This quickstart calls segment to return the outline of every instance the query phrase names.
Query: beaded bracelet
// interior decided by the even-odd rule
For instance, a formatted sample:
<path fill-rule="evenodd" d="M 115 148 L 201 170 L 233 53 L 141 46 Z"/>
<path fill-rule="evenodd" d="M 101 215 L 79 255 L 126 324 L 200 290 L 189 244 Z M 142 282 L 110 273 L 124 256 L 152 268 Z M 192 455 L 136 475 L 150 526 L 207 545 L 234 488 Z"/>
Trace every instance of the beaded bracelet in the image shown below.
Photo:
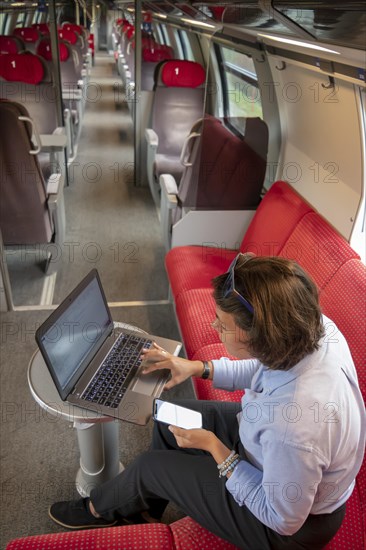
<path fill-rule="evenodd" d="M 234 462 L 235 462 L 239 459 L 239 455 L 238 454 L 234 452 L 234 454 L 232 454 L 220 465 L 219 472 L 219 477 L 221 477 L 226 474 L 226 473 L 230 468 Z"/>
<path fill-rule="evenodd" d="M 217 467 L 219 470 L 223 468 L 226 464 L 227 462 L 231 460 L 236 453 L 236 451 L 234 450 L 232 450 L 228 457 L 221 463 L 217 465 Z"/>
<path fill-rule="evenodd" d="M 235 468 L 241 460 L 238 455 L 229 466 L 224 470 L 219 472 L 219 477 L 225 477 L 228 473 L 233 472 Z"/>

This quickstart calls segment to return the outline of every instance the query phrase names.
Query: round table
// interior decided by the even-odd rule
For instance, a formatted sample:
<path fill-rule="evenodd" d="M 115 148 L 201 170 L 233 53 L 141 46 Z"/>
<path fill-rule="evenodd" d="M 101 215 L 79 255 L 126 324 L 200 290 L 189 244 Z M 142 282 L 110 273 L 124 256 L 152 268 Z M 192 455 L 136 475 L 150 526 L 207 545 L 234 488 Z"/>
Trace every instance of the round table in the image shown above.
<path fill-rule="evenodd" d="M 125 468 L 119 460 L 119 421 L 111 417 L 103 416 L 94 412 L 81 408 L 61 399 L 39 349 L 33 354 L 28 367 L 28 384 L 33 397 L 40 406 L 50 414 L 64 419 L 72 424 L 76 430 L 80 454 L 80 467 L 76 476 L 76 487 L 80 495 L 84 497 L 89 495 L 92 489 L 113 478 Z M 115 323 L 115 327 L 120 327 L 146 334 L 145 332 L 136 327 L 122 323 Z"/>

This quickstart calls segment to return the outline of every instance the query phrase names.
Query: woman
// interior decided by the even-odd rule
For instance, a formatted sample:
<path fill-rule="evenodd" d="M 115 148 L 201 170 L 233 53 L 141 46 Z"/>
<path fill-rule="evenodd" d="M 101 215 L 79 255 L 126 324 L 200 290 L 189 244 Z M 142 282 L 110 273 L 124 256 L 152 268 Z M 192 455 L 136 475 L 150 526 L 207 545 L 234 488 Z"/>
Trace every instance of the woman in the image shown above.
<path fill-rule="evenodd" d="M 160 519 L 168 502 L 173 501 L 185 513 L 212 532 L 246 550 L 281 549 L 321 549 L 335 535 L 345 514 L 345 504 L 352 492 L 355 478 L 361 466 L 365 441 L 365 412 L 354 365 L 345 339 L 332 322 L 321 314 L 316 286 L 298 264 L 280 257 L 256 257 L 246 254 L 239 254 L 226 273 L 213 280 L 213 294 L 216 304 L 216 318 L 213 324 L 228 352 L 239 360 L 191 361 L 171 356 L 157 346 L 142 353 L 146 373 L 165 367 L 172 372 L 166 390 L 194 375 L 212 379 L 215 386 L 228 390 L 245 389 L 241 403 L 184 400 L 180 404 L 203 413 L 203 429 L 188 430 L 156 423 L 150 450 L 142 454 L 115 479 L 92 491 L 90 499 L 53 504 L 48 512 L 53 520 L 69 528 L 111 525 L 123 519 L 133 521 L 152 521 Z"/>

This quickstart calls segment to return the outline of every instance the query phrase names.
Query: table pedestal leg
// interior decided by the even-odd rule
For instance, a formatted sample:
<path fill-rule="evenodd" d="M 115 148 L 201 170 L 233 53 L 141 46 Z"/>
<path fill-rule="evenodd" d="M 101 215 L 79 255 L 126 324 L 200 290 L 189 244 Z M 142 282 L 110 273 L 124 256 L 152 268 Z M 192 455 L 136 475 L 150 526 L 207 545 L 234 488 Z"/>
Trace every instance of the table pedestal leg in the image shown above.
<path fill-rule="evenodd" d="M 123 465 L 119 462 L 119 423 L 114 420 L 87 425 L 75 423 L 80 453 L 80 466 L 76 478 L 76 487 L 80 495 L 84 497 L 89 495 L 92 489 L 113 478 L 124 469 Z"/>

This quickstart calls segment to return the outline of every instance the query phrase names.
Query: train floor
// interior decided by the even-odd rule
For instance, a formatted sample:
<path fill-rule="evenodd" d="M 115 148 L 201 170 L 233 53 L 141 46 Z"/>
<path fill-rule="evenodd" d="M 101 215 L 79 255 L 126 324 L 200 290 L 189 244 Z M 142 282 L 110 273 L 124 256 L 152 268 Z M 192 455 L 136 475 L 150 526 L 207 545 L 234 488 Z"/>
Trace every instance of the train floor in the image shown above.
<path fill-rule="evenodd" d="M 116 103 L 114 96 L 115 83 L 119 81 L 112 57 L 103 52 L 98 54 L 89 82 L 100 95 L 97 101 L 87 101 L 82 133 L 69 187 L 65 187 L 67 227 L 66 244 L 53 282 L 45 276 L 40 265 L 30 254 L 17 265 L 13 256 L 8 262 L 16 310 L 1 314 L 0 384 L 1 400 L 1 440 L 0 473 L 1 477 L 0 548 L 5 548 L 7 541 L 22 536 L 63 531 L 48 518 L 47 509 L 51 502 L 78 497 L 74 480 L 79 466 L 78 444 L 74 427 L 58 415 L 53 416 L 40 408 L 31 395 L 27 379 L 27 368 L 36 347 L 34 332 L 56 305 L 91 268 L 95 267 L 99 270 L 114 319 L 138 326 L 153 334 L 180 339 L 172 305 L 168 300 L 168 285 L 164 269 L 164 251 L 160 240 L 157 213 L 147 188 L 134 186 L 131 176 L 132 156 L 132 123 L 127 105 Z M 140 452 L 149 447 L 152 421 L 145 427 L 119 422 L 120 461 L 126 465 Z M 167 398 L 193 397 L 192 384 L 188 382 L 168 392 Z M 169 523 L 182 516 L 179 510 L 170 504 L 163 519 Z"/>

